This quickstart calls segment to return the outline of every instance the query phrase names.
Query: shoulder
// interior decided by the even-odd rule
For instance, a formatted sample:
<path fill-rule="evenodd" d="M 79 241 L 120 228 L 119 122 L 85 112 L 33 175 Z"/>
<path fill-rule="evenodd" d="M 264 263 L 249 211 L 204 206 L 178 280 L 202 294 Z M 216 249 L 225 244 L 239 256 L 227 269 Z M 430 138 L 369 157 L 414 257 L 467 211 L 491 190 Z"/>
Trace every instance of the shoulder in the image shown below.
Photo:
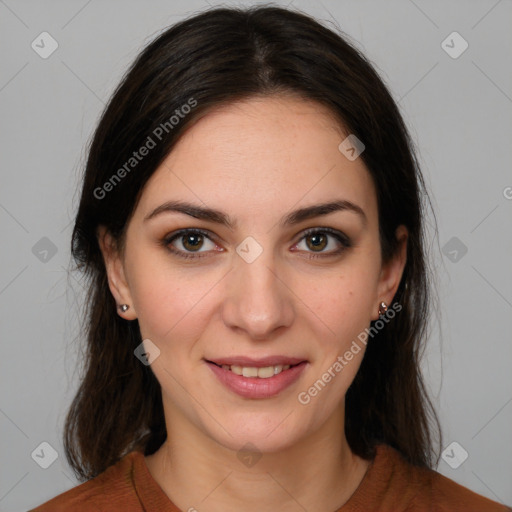
<path fill-rule="evenodd" d="M 431 470 L 433 504 L 441 511 L 451 511 L 459 509 L 469 512 L 478 512 L 482 511 L 495 512 L 510 512 L 512 509 L 506 506 L 474 492 L 439 473 Z"/>
<path fill-rule="evenodd" d="M 435 510 L 439 512 L 462 510 L 466 512 L 511 512 L 510 508 L 476 493 L 432 469 L 418 467 L 410 464 L 397 450 L 382 444 L 378 451 L 393 469 L 393 482 L 410 503 L 410 510 Z"/>
<path fill-rule="evenodd" d="M 124 512 L 128 508 L 135 511 L 140 509 L 140 503 L 134 490 L 133 481 L 133 469 L 136 452 L 130 452 L 115 464 L 111 466 L 98 476 L 67 491 L 57 496 L 34 509 L 27 512 L 98 512 L 119 510 Z M 111 506 L 115 503 L 120 508 L 113 509 Z"/>

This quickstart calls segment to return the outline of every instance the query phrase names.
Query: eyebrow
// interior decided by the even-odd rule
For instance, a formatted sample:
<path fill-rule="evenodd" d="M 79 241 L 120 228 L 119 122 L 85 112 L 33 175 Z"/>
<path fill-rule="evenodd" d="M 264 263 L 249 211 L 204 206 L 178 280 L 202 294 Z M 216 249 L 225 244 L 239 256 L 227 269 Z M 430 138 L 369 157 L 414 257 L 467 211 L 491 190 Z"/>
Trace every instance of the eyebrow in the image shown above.
<path fill-rule="evenodd" d="M 233 231 L 238 223 L 228 215 L 222 211 L 182 201 L 169 201 L 156 208 L 144 218 L 144 222 L 149 221 L 159 215 L 172 212 L 185 214 L 194 218 L 224 225 Z M 282 227 L 295 225 L 309 219 L 330 214 L 339 211 L 348 211 L 356 214 L 360 217 L 365 225 L 367 222 L 367 218 L 362 208 L 348 200 L 342 199 L 301 208 L 293 211 L 284 217 L 280 223 Z"/>

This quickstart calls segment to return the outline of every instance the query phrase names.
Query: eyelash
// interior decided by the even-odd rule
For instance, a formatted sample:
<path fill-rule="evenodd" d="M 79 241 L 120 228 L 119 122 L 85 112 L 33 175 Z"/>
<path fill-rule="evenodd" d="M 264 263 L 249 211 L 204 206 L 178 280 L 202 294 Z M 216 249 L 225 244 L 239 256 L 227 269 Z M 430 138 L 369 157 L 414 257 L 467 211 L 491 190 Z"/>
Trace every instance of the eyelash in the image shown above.
<path fill-rule="evenodd" d="M 319 234 L 327 234 L 332 236 L 341 244 L 341 248 L 327 253 L 309 253 L 308 258 L 312 259 L 338 256 L 348 248 L 352 247 L 352 242 L 345 234 L 331 228 L 325 228 L 311 228 L 306 230 L 296 245 L 309 236 Z M 162 245 L 172 253 L 184 259 L 196 259 L 209 256 L 209 251 L 199 252 L 195 253 L 191 252 L 185 252 L 175 248 L 171 245 L 174 240 L 189 234 L 199 234 L 207 238 L 213 242 L 208 232 L 197 228 L 188 228 L 179 231 L 168 236 L 162 240 Z"/>

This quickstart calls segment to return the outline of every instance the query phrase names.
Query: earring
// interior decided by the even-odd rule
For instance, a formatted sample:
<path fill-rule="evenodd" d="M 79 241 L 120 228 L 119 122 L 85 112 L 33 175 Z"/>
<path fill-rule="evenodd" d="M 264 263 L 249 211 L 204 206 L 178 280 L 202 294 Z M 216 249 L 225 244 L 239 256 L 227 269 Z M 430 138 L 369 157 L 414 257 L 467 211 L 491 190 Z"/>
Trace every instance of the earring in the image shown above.
<path fill-rule="evenodd" d="M 388 308 L 387 304 L 385 302 L 381 302 L 379 306 L 378 311 L 379 316 L 381 316 L 385 314 L 387 312 Z"/>
<path fill-rule="evenodd" d="M 119 307 L 119 308 L 123 313 L 127 311 L 128 310 L 130 306 L 126 304 L 121 304 Z"/>

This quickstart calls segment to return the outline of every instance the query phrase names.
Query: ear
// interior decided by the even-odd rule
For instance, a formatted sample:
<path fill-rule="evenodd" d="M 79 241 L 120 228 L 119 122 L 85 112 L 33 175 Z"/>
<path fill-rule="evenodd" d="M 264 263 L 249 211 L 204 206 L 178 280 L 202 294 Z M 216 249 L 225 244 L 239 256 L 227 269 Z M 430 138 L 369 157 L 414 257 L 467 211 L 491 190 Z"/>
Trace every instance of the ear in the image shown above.
<path fill-rule="evenodd" d="M 112 236 L 107 230 L 105 226 L 99 226 L 97 232 L 99 246 L 103 256 L 107 273 L 109 287 L 117 305 L 117 313 L 123 318 L 127 320 L 133 320 L 137 318 L 135 309 L 131 295 L 129 286 L 126 279 L 123 261 L 118 249 Z M 123 312 L 118 308 L 122 304 L 126 304 L 130 306 L 128 310 Z"/>
<path fill-rule="evenodd" d="M 372 320 L 378 320 L 379 316 L 378 312 L 380 303 L 384 302 L 389 306 L 392 302 L 401 280 L 402 275 L 405 267 L 407 256 L 407 246 L 408 232 L 406 226 L 400 225 L 396 230 L 395 234 L 398 244 L 396 251 L 392 258 L 382 266 L 377 291 L 376 303 L 372 311 Z"/>

